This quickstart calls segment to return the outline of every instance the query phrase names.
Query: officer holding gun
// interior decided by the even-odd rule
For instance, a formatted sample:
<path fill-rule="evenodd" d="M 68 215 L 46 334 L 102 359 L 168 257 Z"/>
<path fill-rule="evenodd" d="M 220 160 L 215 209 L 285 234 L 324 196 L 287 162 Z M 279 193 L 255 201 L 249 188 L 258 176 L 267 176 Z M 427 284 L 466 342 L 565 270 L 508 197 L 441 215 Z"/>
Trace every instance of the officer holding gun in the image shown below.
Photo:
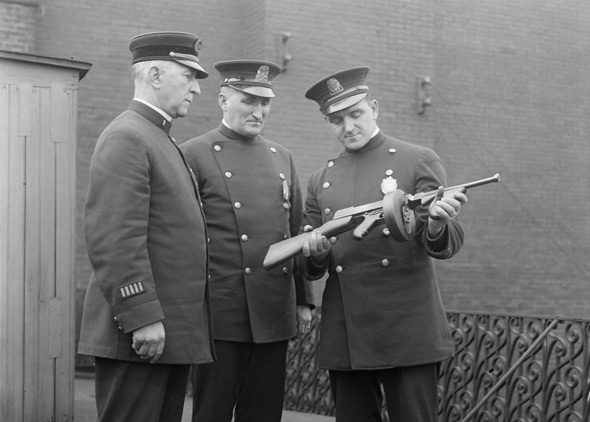
<path fill-rule="evenodd" d="M 439 363 L 453 355 L 453 345 L 432 260 L 451 258 L 462 248 L 464 232 L 457 215 L 468 197 L 460 190 L 443 195 L 442 187 L 430 205 L 416 209 L 416 235 L 407 242 L 395 242 L 386 226 L 370 231 L 362 242 L 355 241 L 350 230 L 330 240 L 316 232 L 303 246 L 302 265 L 308 278 L 317 279 L 328 273 L 322 304 L 321 337 L 319 347 L 319 366 L 329 370 L 337 422 L 381 421 L 382 386 L 390 419 L 394 421 L 437 421 L 437 387 Z M 333 74 L 314 84 L 306 93 L 306 98 L 316 101 L 324 118 L 344 148 L 340 155 L 328 161 L 326 166 L 313 174 L 308 183 L 303 225 L 306 232 L 333 219 L 337 210 L 381 200 L 383 195 L 396 189 L 409 193 L 431 191 L 447 185 L 447 177 L 439 156 L 430 149 L 386 136 L 377 126 L 378 102 L 370 96 L 366 81 L 369 67 L 357 67 Z"/>

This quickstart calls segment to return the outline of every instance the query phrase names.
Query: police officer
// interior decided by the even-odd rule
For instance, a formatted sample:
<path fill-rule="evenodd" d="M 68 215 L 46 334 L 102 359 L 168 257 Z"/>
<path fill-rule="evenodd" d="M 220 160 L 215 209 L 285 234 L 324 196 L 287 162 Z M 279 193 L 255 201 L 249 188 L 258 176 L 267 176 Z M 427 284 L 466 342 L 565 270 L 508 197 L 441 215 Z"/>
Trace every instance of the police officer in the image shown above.
<path fill-rule="evenodd" d="M 329 370 L 337 422 L 381 421 L 382 387 L 385 395 L 389 416 L 392 421 L 437 421 L 437 363 L 453 355 L 453 346 L 431 258 L 449 259 L 461 249 L 463 242 L 463 228 L 456 215 L 468 198 L 461 192 L 443 197 L 440 189 L 429 209 L 418 209 L 416 237 L 406 243 L 397 243 L 385 226 L 371 231 L 362 242 L 353 239 L 350 231 L 330 240 L 314 232 L 303 247 L 302 263 L 310 279 L 318 278 L 328 272 L 322 303 L 321 337 L 319 347 L 319 365 Z M 306 97 L 318 103 L 322 114 L 344 150 L 311 177 L 308 185 L 303 224 L 306 231 L 331 220 L 337 210 L 381 200 L 388 191 L 399 188 L 408 193 L 436 190 L 448 182 L 440 159 L 432 150 L 387 136 L 377 126 L 378 102 L 370 96 L 366 80 L 369 67 L 357 67 L 333 74 L 314 84 L 306 93 Z"/>
<path fill-rule="evenodd" d="M 195 182 L 178 147 L 169 135 L 172 119 L 185 116 L 194 97 L 200 93 L 199 80 L 208 76 L 198 59 L 201 40 L 196 35 L 176 32 L 160 32 L 139 35 L 131 40 L 130 49 L 133 54 L 132 71 L 135 83 L 135 95 L 127 110 L 120 114 L 99 136 L 90 166 L 90 177 L 84 219 L 87 250 L 93 269 L 84 304 L 78 353 L 95 356 L 96 399 L 99 421 L 118 422 L 181 421 L 190 364 L 210 362 L 214 359 L 208 291 L 206 227 Z"/>
<path fill-rule="evenodd" d="M 235 422 L 277 422 L 281 420 L 284 391 L 286 353 L 289 339 L 310 329 L 312 302 L 311 291 L 294 269 L 291 262 L 268 272 L 261 266 L 268 247 L 272 244 L 297 234 L 301 223 L 302 201 L 299 182 L 292 154 L 285 148 L 261 135 L 274 95 L 272 81 L 281 71 L 280 66 L 270 62 L 251 60 L 231 60 L 214 64 L 222 79 L 218 102 L 223 112 L 223 119 L 218 128 L 180 145 L 196 175 L 207 220 L 209 236 L 211 297 L 214 320 L 214 333 L 217 358 L 215 363 L 195 366 L 193 379 L 194 395 L 193 422 L 230 422 L 235 410 Z"/>

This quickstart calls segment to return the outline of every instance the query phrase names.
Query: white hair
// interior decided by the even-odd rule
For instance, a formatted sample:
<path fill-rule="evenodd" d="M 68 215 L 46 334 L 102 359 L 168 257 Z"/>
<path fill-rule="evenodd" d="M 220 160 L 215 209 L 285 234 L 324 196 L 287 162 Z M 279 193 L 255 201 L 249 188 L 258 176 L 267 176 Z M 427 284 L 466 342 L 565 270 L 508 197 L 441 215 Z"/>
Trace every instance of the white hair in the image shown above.
<path fill-rule="evenodd" d="M 165 69 L 169 62 L 164 60 L 152 60 L 150 61 L 141 61 L 136 63 L 132 65 L 131 70 L 132 75 L 136 85 L 144 85 L 148 84 L 149 80 L 149 71 L 152 67 L 156 67 L 160 69 Z"/>

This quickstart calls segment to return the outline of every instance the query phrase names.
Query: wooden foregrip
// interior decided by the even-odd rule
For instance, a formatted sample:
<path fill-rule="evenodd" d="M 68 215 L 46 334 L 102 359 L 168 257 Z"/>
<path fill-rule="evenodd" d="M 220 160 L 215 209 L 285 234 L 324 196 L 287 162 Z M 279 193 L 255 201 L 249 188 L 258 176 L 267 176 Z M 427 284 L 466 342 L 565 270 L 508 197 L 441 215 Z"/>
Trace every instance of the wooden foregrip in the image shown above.
<path fill-rule="evenodd" d="M 271 245 L 268 250 L 263 263 L 264 269 L 269 270 L 287 261 L 302 252 L 304 242 L 309 240 L 311 236 L 311 232 L 307 232 Z M 329 237 L 351 230 L 357 226 L 365 218 L 356 218 L 352 216 L 331 220 L 314 230 L 324 236 Z"/>

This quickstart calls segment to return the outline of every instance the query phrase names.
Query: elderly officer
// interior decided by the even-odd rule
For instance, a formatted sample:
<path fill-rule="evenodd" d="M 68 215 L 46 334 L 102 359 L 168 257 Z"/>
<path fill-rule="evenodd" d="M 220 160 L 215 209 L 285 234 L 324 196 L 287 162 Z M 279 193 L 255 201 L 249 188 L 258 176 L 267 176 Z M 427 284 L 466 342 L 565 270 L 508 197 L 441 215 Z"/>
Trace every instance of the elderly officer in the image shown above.
<path fill-rule="evenodd" d="M 462 192 L 443 197 L 440 186 L 447 184 L 447 177 L 439 158 L 432 150 L 387 136 L 377 127 L 378 103 L 370 97 L 366 81 L 369 67 L 357 67 L 330 75 L 312 86 L 305 96 L 317 102 L 325 119 L 344 149 L 339 156 L 329 160 L 326 166 L 313 174 L 309 181 L 304 216 L 305 231 L 318 226 L 332 219 L 336 210 L 381 200 L 386 192 L 397 187 L 408 193 L 438 190 L 437 198 L 429 209 L 419 210 L 417 218 L 417 236 L 405 243 L 394 242 L 387 228 L 371 231 L 361 243 L 353 239 L 351 232 L 344 233 L 336 239 L 327 239 L 315 232 L 304 245 L 302 262 L 310 278 L 320 278 L 327 270 L 329 274 L 323 297 L 319 365 L 329 370 L 338 422 L 381 421 L 381 385 L 384 389 L 389 416 L 392 421 L 435 421 L 437 412 L 437 363 L 453 355 L 453 346 L 431 258 L 446 259 L 457 253 L 463 244 L 463 228 L 456 215 L 467 199 Z"/>
<path fill-rule="evenodd" d="M 214 320 L 214 334 L 217 359 L 215 363 L 195 366 L 193 422 L 230 422 L 235 408 L 235 421 L 276 422 L 281 420 L 284 391 L 286 351 L 289 339 L 308 330 L 311 319 L 311 292 L 290 263 L 273 271 L 266 272 L 261 264 L 269 245 L 297 234 L 301 221 L 302 200 L 298 178 L 292 154 L 285 148 L 261 135 L 274 93 L 271 81 L 281 72 L 281 67 L 273 63 L 253 60 L 232 60 L 214 64 L 222 77 L 218 102 L 224 114 L 220 127 L 180 145 L 196 175 L 207 221 L 209 236 L 211 297 Z"/>
<path fill-rule="evenodd" d="M 85 211 L 85 229 L 87 248 L 93 271 L 84 304 L 79 353 L 95 356 L 96 396 L 99 421 L 180 421 L 190 364 L 210 362 L 214 359 L 209 306 L 206 227 L 195 180 L 178 147 L 168 134 L 172 119 L 185 116 L 194 97 L 200 93 L 198 80 L 209 76 L 199 63 L 198 56 L 201 40 L 194 34 L 175 32 L 141 34 L 130 41 L 130 49 L 133 54 L 132 72 L 135 80 L 135 96 L 127 110 L 120 114 L 100 135 L 91 162 L 89 187 Z"/>

